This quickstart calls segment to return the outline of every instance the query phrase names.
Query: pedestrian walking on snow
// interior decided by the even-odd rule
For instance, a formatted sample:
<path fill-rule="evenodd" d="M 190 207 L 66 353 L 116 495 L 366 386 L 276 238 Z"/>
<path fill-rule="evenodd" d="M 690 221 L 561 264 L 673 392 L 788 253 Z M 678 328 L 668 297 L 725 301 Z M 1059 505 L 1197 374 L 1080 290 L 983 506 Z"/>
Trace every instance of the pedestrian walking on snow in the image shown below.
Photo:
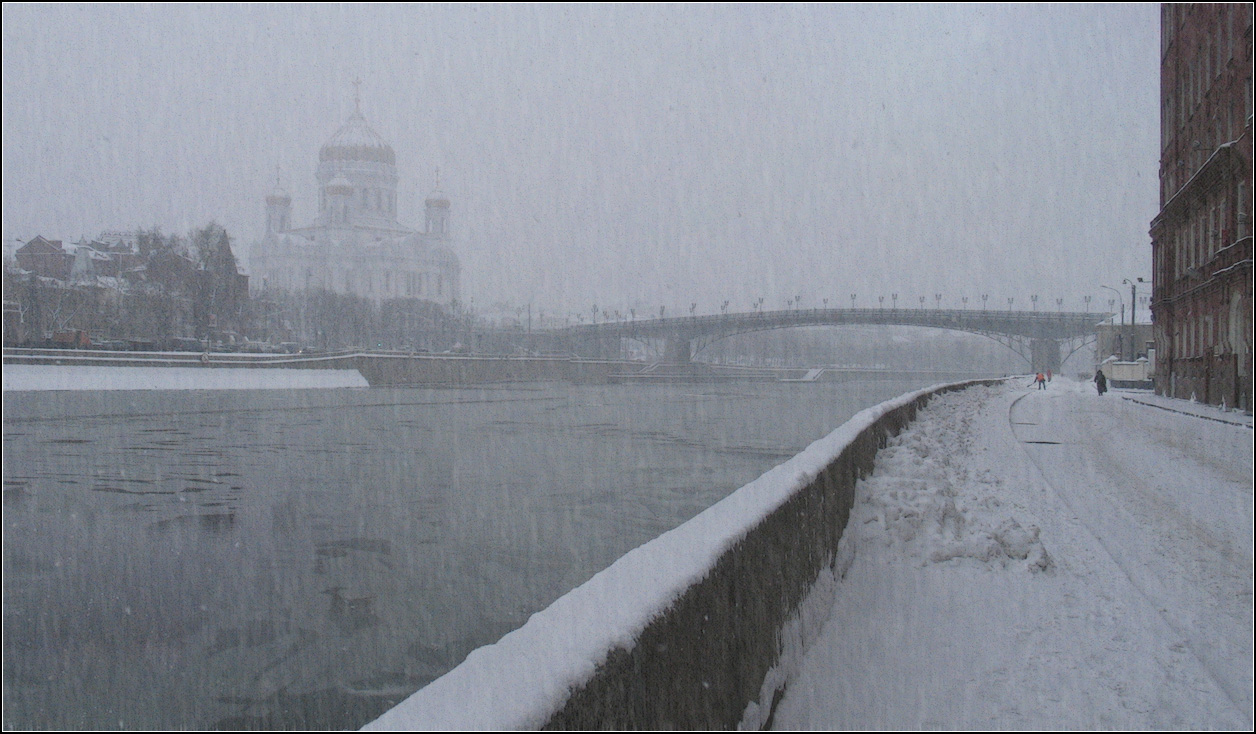
<path fill-rule="evenodd" d="M 1046 379 L 1043 373 L 1037 372 L 1035 377 L 1035 381 L 1037 385 L 1040 390 L 1046 390 Z"/>
<path fill-rule="evenodd" d="M 1098 393 L 1101 397 L 1107 390 L 1107 380 L 1102 370 L 1098 370 L 1094 378 Z"/>

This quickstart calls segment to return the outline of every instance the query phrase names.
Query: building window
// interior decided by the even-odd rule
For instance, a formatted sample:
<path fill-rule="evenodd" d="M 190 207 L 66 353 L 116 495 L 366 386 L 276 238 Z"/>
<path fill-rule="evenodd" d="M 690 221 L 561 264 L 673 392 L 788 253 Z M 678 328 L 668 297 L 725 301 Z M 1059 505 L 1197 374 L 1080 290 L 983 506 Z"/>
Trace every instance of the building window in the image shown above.
<path fill-rule="evenodd" d="M 1238 188 L 1236 201 L 1237 215 L 1236 213 L 1237 239 L 1242 239 L 1248 235 L 1248 226 L 1247 195 L 1245 181 L 1240 180 L 1237 186 Z"/>

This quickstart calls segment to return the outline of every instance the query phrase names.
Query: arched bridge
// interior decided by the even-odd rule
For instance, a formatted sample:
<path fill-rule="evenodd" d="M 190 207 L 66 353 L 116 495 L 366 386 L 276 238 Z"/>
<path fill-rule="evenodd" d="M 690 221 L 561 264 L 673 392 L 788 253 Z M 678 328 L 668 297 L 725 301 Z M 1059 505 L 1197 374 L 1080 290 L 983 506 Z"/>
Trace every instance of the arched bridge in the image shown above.
<path fill-rule="evenodd" d="M 1103 313 L 930 309 L 798 309 L 636 320 L 618 320 L 570 327 L 557 331 L 569 350 L 583 357 L 610 357 L 618 355 L 621 339 L 665 341 L 664 361 L 668 363 L 686 363 L 711 343 L 733 335 L 767 330 L 811 326 L 882 325 L 927 327 L 969 332 L 989 337 L 1015 351 L 1035 370 L 1058 370 L 1062 362 L 1095 337 L 1096 325 L 1112 314 Z"/>

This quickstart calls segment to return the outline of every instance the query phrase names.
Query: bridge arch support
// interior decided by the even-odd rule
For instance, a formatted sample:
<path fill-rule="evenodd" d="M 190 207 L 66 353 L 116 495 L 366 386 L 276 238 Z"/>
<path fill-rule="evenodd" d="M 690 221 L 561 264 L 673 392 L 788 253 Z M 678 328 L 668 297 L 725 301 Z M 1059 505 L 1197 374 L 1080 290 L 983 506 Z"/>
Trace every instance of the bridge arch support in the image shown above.
<path fill-rule="evenodd" d="M 1032 339 L 1030 343 L 1031 359 L 1031 368 L 1036 372 L 1059 372 L 1062 363 L 1060 342 L 1056 339 L 1044 338 Z"/>
<path fill-rule="evenodd" d="M 666 337 L 663 363 L 677 365 L 688 365 L 692 360 L 691 338 L 683 333 Z"/>

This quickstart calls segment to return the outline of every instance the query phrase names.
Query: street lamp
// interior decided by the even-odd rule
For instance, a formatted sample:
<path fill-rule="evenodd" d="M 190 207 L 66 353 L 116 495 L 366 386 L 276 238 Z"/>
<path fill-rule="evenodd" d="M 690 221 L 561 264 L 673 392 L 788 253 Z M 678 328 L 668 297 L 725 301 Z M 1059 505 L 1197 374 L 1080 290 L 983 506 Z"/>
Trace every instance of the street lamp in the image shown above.
<path fill-rule="evenodd" d="M 1036 306 L 1038 299 L 1038 295 L 1034 293 L 1031 297 L 1031 302 L 1032 304 L 1031 309 L 1036 312 Z"/>
<path fill-rule="evenodd" d="M 983 311 L 985 311 L 987 306 L 988 294 L 982 294 L 981 298 L 983 305 Z"/>
<path fill-rule="evenodd" d="M 936 307 L 938 309 L 940 309 L 940 304 L 942 297 L 941 293 L 937 293 L 934 297 L 935 297 Z"/>
<path fill-rule="evenodd" d="M 1128 284 L 1131 288 L 1130 322 L 1131 329 L 1135 326 L 1135 305 L 1137 301 L 1136 288 L 1136 284 L 1145 282 L 1143 278 L 1139 277 L 1133 281 L 1126 279 L 1123 280 L 1123 284 Z"/>
<path fill-rule="evenodd" d="M 897 304 L 896 306 L 897 302 L 898 294 L 896 293 L 892 293 L 892 308 L 896 310 Z"/>
<path fill-rule="evenodd" d="M 878 295 L 879 308 L 883 309 L 884 295 L 880 295 L 879 297 Z"/>
<path fill-rule="evenodd" d="M 1089 305 L 1093 297 L 1089 295 L 1084 295 L 1083 299 L 1085 303 L 1086 313 L 1089 313 Z"/>

